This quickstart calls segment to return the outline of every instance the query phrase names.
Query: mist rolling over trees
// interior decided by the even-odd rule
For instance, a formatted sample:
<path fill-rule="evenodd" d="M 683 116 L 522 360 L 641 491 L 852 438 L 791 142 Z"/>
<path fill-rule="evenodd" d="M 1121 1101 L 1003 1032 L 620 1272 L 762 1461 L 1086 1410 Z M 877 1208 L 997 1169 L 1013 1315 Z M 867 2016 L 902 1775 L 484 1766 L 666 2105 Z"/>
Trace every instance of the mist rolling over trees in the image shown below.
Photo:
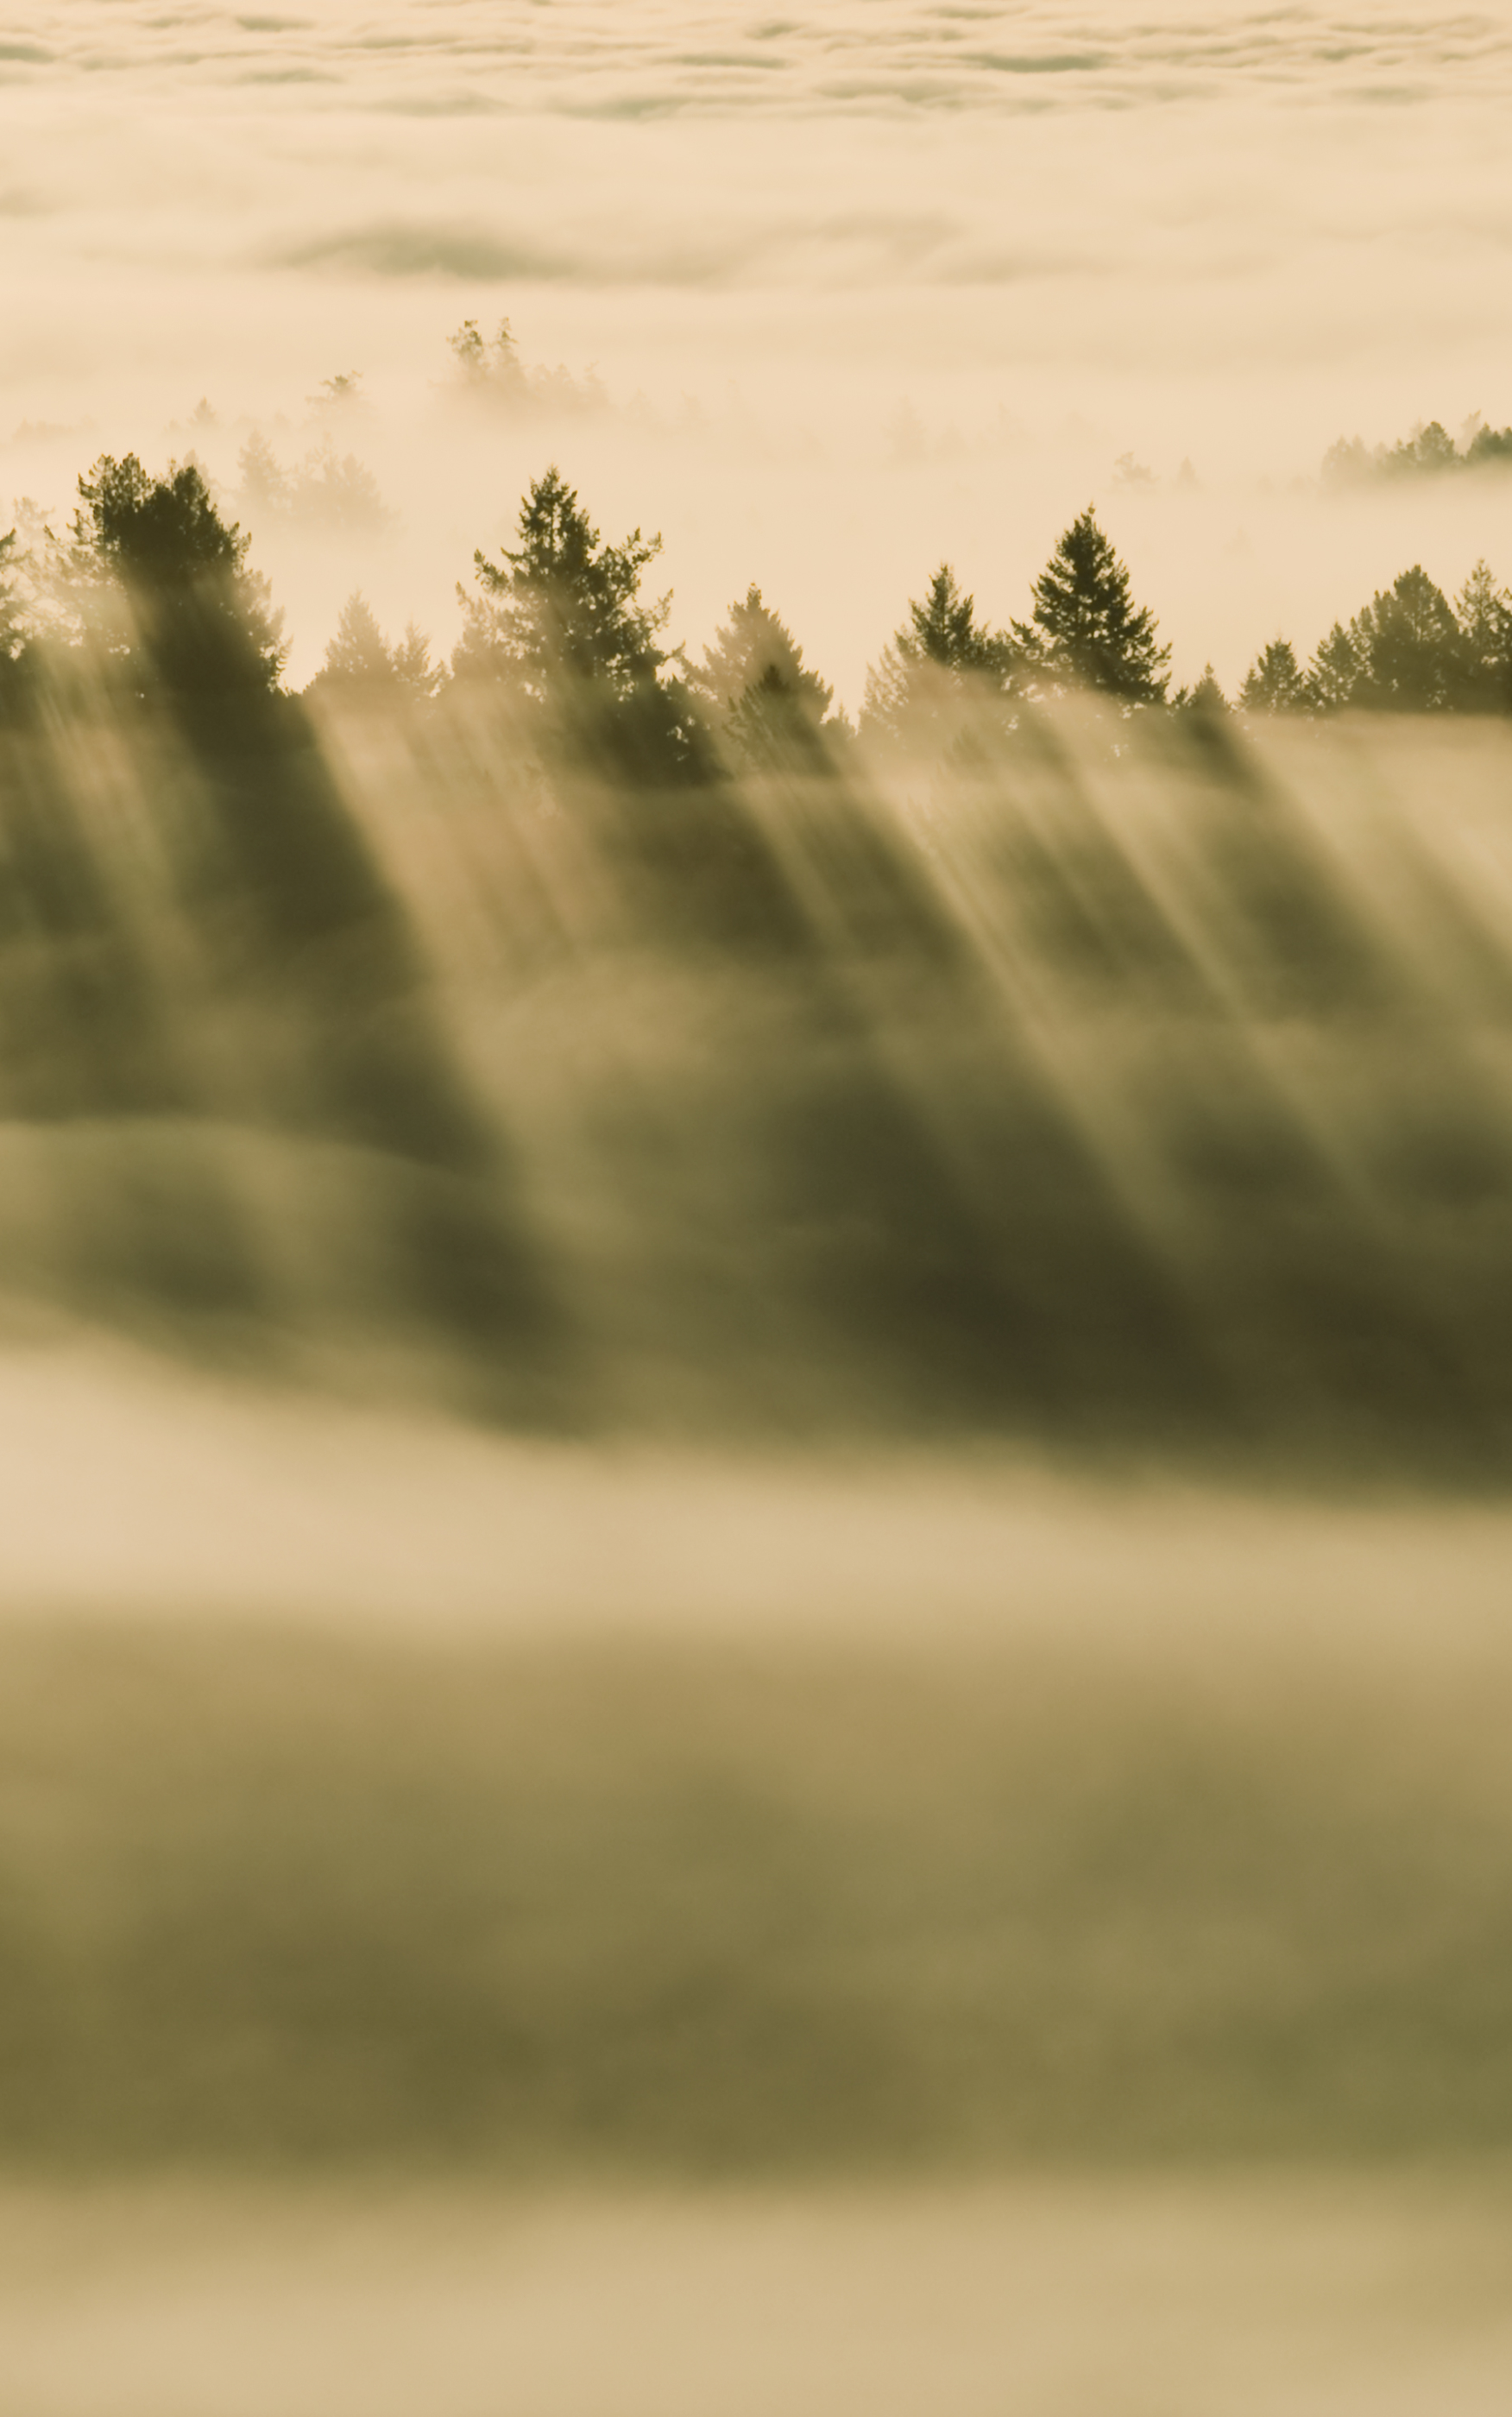
<path fill-rule="evenodd" d="M 1474 866 L 1495 814 L 1512 605 L 1483 565 L 1453 603 L 1416 568 L 1329 633 L 1309 664 L 1273 640 L 1229 708 L 1213 676 L 1174 691 L 1156 619 L 1090 506 L 1070 521 L 1016 620 L 996 628 L 943 562 L 878 653 L 855 725 L 760 587 L 739 593 L 700 657 L 672 643 L 654 534 L 606 538 L 558 467 L 532 480 L 503 547 L 476 549 L 448 661 L 350 594 L 316 678 L 290 694 L 280 615 L 201 469 L 104 455 L 83 477 L 68 533 L 6 543 L 4 727 L 12 903 L 4 956 L 13 1150 L 79 1201 L 60 1228 L 17 1211 L 6 1251 L 12 1291 L 190 1347 L 311 1367 L 367 1353 L 492 1415 L 583 1427 L 1000 1435 L 1052 1449 L 1412 1468 L 1486 1482 L 1503 1467 L 1512 1407 L 1502 1344 L 1512 1263 L 1502 1219 L 1512 1125 L 1476 1037 L 1512 994 L 1502 912 Z M 502 340 L 459 372 L 520 405 L 517 363 Z M 1381 715 L 1420 722 L 1423 744 L 1387 749 Z M 1368 807 L 1342 802 L 1343 765 L 1366 762 Z"/>

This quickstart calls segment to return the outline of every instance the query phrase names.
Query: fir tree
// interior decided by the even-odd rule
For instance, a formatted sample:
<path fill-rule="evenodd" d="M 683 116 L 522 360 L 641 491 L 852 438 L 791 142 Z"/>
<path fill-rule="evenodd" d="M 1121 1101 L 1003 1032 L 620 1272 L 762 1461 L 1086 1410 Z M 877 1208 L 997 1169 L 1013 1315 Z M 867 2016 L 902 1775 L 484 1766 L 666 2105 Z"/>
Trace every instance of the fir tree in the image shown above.
<path fill-rule="evenodd" d="M 811 762 L 824 752 L 821 732 L 834 697 L 830 687 L 804 664 L 802 649 L 783 622 L 764 603 L 760 589 L 754 585 L 730 607 L 729 616 L 689 679 L 690 692 L 709 708 L 718 727 L 749 761 L 765 765 Z"/>
<path fill-rule="evenodd" d="M 1341 710 L 1359 701 L 1366 671 L 1351 631 L 1337 620 L 1317 648 L 1306 678 L 1309 702 L 1324 711 Z"/>
<path fill-rule="evenodd" d="M 134 454 L 118 459 L 106 455 L 79 482 L 80 504 L 72 522 L 66 569 L 83 619 L 124 662 L 139 686 L 163 685 L 188 701 L 278 688 L 285 655 L 280 618 L 269 604 L 266 583 L 245 567 L 249 539 L 221 517 L 197 464 L 171 464 L 164 478 L 153 479 Z M 127 600 L 129 616 L 90 611 L 114 589 Z"/>
<path fill-rule="evenodd" d="M 1464 704 L 1471 710 L 1502 711 L 1512 709 L 1512 594 L 1499 585 L 1487 562 L 1476 562 L 1454 604 L 1461 642 L 1464 680 Z"/>
<path fill-rule="evenodd" d="M 1381 710 L 1448 710 L 1459 704 L 1464 693 L 1466 668 L 1461 634 L 1452 606 L 1419 565 L 1399 574 L 1389 589 L 1379 592 L 1350 624 L 1350 635 L 1361 671 L 1350 702 Z"/>
<path fill-rule="evenodd" d="M 438 676 L 430 660 L 429 642 L 412 621 L 399 646 L 388 645 L 369 604 L 359 591 L 355 591 L 343 606 L 337 628 L 310 690 L 318 693 L 339 692 L 375 700 L 430 696 L 435 691 Z"/>
<path fill-rule="evenodd" d="M 1012 626 L 1033 669 L 1052 687 L 1085 687 L 1133 704 L 1159 704 L 1166 696 L 1170 648 L 1158 646 L 1154 615 L 1133 603 L 1128 573 L 1089 507 L 1065 532 L 1045 570 L 1032 586 L 1034 608 L 1030 623 Z"/>
<path fill-rule="evenodd" d="M 475 574 L 482 595 L 474 599 L 459 586 L 465 626 L 452 662 L 459 677 L 482 673 L 509 679 L 540 703 L 564 687 L 593 687 L 623 699 L 656 679 L 669 657 L 657 641 L 670 607 L 670 595 L 648 606 L 638 601 L 642 573 L 660 551 L 661 538 L 643 539 L 638 527 L 617 547 L 605 542 L 579 504 L 578 497 L 553 464 L 529 490 L 518 517 L 519 544 L 495 564 L 480 550 L 475 554 Z"/>
<path fill-rule="evenodd" d="M 862 719 L 863 731 L 896 742 L 951 733 L 964 703 L 1005 692 L 1013 684 L 1019 655 L 1009 636 L 976 619 L 974 596 L 962 593 L 951 565 L 942 562 L 921 599 L 910 600 L 908 616 L 867 675 Z"/>
<path fill-rule="evenodd" d="M 1210 662 L 1206 662 L 1197 681 L 1189 688 L 1183 687 L 1171 701 L 1174 707 L 1188 714 L 1211 719 L 1228 712 L 1228 701 Z"/>
<path fill-rule="evenodd" d="M 1308 683 L 1290 640 L 1278 638 L 1266 644 L 1247 673 L 1239 692 L 1239 705 L 1248 711 L 1287 712 L 1304 708 L 1309 700 Z"/>
<path fill-rule="evenodd" d="M 0 719 L 17 710 L 26 688 L 29 666 L 30 614 L 21 585 L 17 530 L 13 528 L 0 539 Z"/>
<path fill-rule="evenodd" d="M 537 715 L 556 749 L 600 760 L 625 777 L 680 779 L 697 766 L 687 697 L 677 683 L 663 676 L 671 658 L 658 639 L 670 609 L 670 593 L 650 604 L 640 600 L 642 573 L 660 551 L 661 538 L 643 539 L 638 527 L 617 546 L 604 541 L 555 465 L 533 483 L 519 510 L 517 545 L 495 563 L 480 551 L 474 557 L 478 597 L 458 588 L 465 626 L 451 661 L 457 680 L 498 682 Z"/>

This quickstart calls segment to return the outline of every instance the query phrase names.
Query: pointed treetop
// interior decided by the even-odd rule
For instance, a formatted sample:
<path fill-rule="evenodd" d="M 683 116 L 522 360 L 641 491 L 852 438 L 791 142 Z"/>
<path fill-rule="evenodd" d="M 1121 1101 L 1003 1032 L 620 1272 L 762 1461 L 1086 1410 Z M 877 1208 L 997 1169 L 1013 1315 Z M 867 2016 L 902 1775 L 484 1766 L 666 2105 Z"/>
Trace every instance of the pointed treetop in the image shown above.
<path fill-rule="evenodd" d="M 1247 673 L 1239 692 L 1239 706 L 1249 711 L 1282 712 L 1302 709 L 1309 701 L 1308 685 L 1291 642 L 1281 636 L 1267 643 Z"/>
<path fill-rule="evenodd" d="M 1034 608 L 1029 624 L 1014 623 L 1014 632 L 1035 668 L 1054 686 L 1084 686 L 1131 703 L 1159 703 L 1166 697 L 1170 647 L 1158 646 L 1154 614 L 1133 602 L 1128 572 L 1089 507 L 1065 530 L 1045 570 L 1032 586 Z"/>

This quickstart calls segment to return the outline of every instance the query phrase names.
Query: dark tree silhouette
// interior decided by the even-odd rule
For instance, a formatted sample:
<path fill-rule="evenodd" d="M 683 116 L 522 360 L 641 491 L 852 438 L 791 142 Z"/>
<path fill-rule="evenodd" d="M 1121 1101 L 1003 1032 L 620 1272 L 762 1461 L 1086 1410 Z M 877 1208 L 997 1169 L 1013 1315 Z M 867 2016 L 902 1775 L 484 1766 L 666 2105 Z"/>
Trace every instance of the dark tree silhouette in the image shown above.
<path fill-rule="evenodd" d="M 1475 564 L 1455 601 L 1455 613 L 1461 642 L 1463 680 L 1462 700 L 1468 709 L 1486 711 L 1512 710 L 1512 594 L 1499 585 L 1484 558 Z"/>
<path fill-rule="evenodd" d="M 663 676 L 672 657 L 658 641 L 670 608 L 670 592 L 650 604 L 639 600 L 642 574 L 660 551 L 661 540 L 634 530 L 617 546 L 606 542 L 554 464 L 531 487 L 519 510 L 517 547 L 504 549 L 498 563 L 479 550 L 474 556 L 478 597 L 458 588 L 465 626 L 451 661 L 458 681 L 484 678 L 503 684 L 539 714 L 550 743 L 564 753 L 599 761 L 623 776 L 676 777 L 694 760 L 686 701 L 679 683 Z"/>
<path fill-rule="evenodd" d="M 434 692 L 440 675 L 431 661 L 429 642 L 414 622 L 408 625 L 403 638 L 396 646 L 388 644 L 361 591 L 354 591 L 343 605 L 336 631 L 327 646 L 322 666 L 306 693 L 338 692 L 377 700 L 430 696 Z"/>
<path fill-rule="evenodd" d="M 128 678 L 140 689 L 162 687 L 186 700 L 277 690 L 285 658 L 281 616 L 271 607 L 265 582 L 245 567 L 249 538 L 220 517 L 198 464 L 171 464 L 164 478 L 153 479 L 136 455 L 102 456 L 79 481 L 80 507 L 73 517 L 68 571 L 84 604 L 113 589 L 130 608 L 125 620 L 106 615 L 107 644 L 124 661 Z"/>
<path fill-rule="evenodd" d="M 1246 675 L 1239 692 L 1239 705 L 1248 711 L 1281 712 L 1301 709 L 1310 701 L 1308 683 L 1291 641 L 1279 637 L 1266 644 Z"/>
<path fill-rule="evenodd" d="M 1223 715 L 1228 710 L 1228 701 L 1210 662 L 1206 662 L 1197 681 L 1188 688 L 1184 687 L 1172 701 L 1174 707 L 1187 714 L 1210 718 Z"/>
<path fill-rule="evenodd" d="M 953 723 L 964 700 L 1005 692 L 1013 683 L 1019 654 L 1008 635 L 976 619 L 974 596 L 962 593 L 951 565 L 942 562 L 921 599 L 910 600 L 907 618 L 868 673 L 863 703 L 862 730 L 887 739 L 915 738 Z"/>
<path fill-rule="evenodd" d="M 562 686 L 590 685 L 624 698 L 655 679 L 668 659 L 657 637 L 667 617 L 670 596 L 648 607 L 638 600 L 642 573 L 660 550 L 660 537 L 644 540 L 638 527 L 618 546 L 607 544 L 580 506 L 577 495 L 553 464 L 530 489 L 518 516 L 519 544 L 495 564 L 480 549 L 474 556 L 480 598 L 458 589 L 465 625 L 453 661 L 459 676 L 479 671 L 509 679 L 544 703 Z"/>
<path fill-rule="evenodd" d="M 1466 666 L 1460 629 L 1447 599 L 1418 564 L 1399 574 L 1388 590 L 1380 591 L 1350 625 L 1350 635 L 1360 668 L 1349 703 L 1380 710 L 1411 711 L 1452 709 L 1463 700 Z"/>
<path fill-rule="evenodd" d="M 833 699 L 832 688 L 804 664 L 802 649 L 783 622 L 764 603 L 760 589 L 754 585 L 731 606 L 728 618 L 688 681 L 693 697 L 710 710 L 717 728 L 749 761 L 758 765 L 809 765 L 822 760 L 824 743 L 821 734 Z"/>
<path fill-rule="evenodd" d="M 16 713 L 29 686 L 31 617 L 19 575 L 18 531 L 14 528 L 0 538 L 0 718 Z"/>
<path fill-rule="evenodd" d="M 1030 622 L 1012 626 L 1031 669 L 1050 687 L 1086 687 L 1132 704 L 1159 704 L 1166 696 L 1170 648 L 1158 646 L 1154 614 L 1133 602 L 1128 572 L 1089 507 L 1064 533 L 1045 570 L 1032 586 L 1034 608 Z"/>
<path fill-rule="evenodd" d="M 1341 710 L 1356 701 L 1364 673 L 1359 652 L 1351 631 L 1337 620 L 1318 646 L 1306 678 L 1310 702 L 1324 711 Z"/>

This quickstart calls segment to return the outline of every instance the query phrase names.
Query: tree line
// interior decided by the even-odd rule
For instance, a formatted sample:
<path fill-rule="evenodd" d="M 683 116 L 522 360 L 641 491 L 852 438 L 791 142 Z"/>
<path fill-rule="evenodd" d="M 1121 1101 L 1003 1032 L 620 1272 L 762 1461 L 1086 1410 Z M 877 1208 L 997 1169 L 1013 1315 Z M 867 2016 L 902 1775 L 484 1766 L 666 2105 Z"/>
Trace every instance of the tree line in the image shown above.
<path fill-rule="evenodd" d="M 1091 506 L 1072 520 L 1031 588 L 1028 616 L 997 628 L 981 616 L 949 564 L 942 562 L 869 670 L 858 726 L 852 724 L 788 628 L 752 585 L 697 661 L 665 640 L 671 598 L 642 592 L 661 540 L 636 528 L 617 543 L 605 539 L 558 467 L 533 481 L 520 507 L 513 545 L 475 555 L 471 586 L 458 585 L 462 631 L 446 661 L 415 625 L 390 642 L 360 591 L 349 598 L 308 694 L 396 703 L 433 700 L 443 689 L 503 689 L 532 717 L 542 743 L 628 773 L 704 776 L 727 761 L 814 768 L 857 740 L 880 750 L 949 744 L 964 711 L 995 710 L 1009 726 L 1022 708 L 1066 692 L 1093 692 L 1126 708 L 1218 714 L 1229 705 L 1209 666 L 1193 687 L 1172 689 L 1169 648 Z M 282 692 L 287 655 L 282 618 L 247 558 L 250 537 L 225 516 L 196 463 L 175 464 L 157 479 L 132 455 L 101 457 L 83 478 L 68 534 L 0 538 L 0 708 L 12 718 L 82 678 L 143 696 L 159 692 L 184 699 Z M 1247 712 L 1512 711 L 1512 596 L 1481 561 L 1452 602 L 1417 564 L 1328 632 L 1306 664 L 1284 635 L 1269 641 L 1248 669 L 1233 701 Z"/>

